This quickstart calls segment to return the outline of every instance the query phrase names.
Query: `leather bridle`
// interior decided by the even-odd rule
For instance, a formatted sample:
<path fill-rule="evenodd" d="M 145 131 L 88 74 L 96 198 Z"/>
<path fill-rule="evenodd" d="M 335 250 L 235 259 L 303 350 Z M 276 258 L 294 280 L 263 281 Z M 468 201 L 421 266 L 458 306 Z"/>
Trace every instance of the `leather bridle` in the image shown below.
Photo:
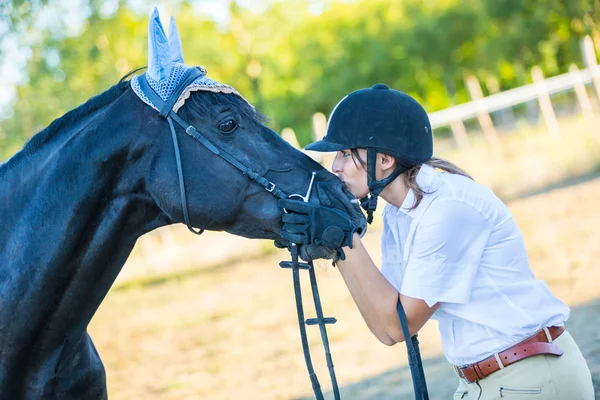
<path fill-rule="evenodd" d="M 277 188 L 275 184 L 246 166 L 224 150 L 214 144 L 203 135 L 192 125 L 183 120 L 177 113 L 173 111 L 173 107 L 177 101 L 181 93 L 193 82 L 201 76 L 205 75 L 205 71 L 199 67 L 188 69 L 174 90 L 167 101 L 163 101 L 159 95 L 151 88 L 146 79 L 145 73 L 138 78 L 138 82 L 142 91 L 151 102 L 158 108 L 160 116 L 166 119 L 169 125 L 172 137 L 175 153 L 184 220 L 189 230 L 196 234 L 201 234 L 203 229 L 196 231 L 191 224 L 188 209 L 178 140 L 173 122 L 174 121 L 184 129 L 187 134 L 198 141 L 214 154 L 219 156 L 242 172 L 243 175 L 247 175 L 251 180 L 259 184 L 267 191 L 277 198 L 284 199 L 288 197 L 284 192 Z"/>

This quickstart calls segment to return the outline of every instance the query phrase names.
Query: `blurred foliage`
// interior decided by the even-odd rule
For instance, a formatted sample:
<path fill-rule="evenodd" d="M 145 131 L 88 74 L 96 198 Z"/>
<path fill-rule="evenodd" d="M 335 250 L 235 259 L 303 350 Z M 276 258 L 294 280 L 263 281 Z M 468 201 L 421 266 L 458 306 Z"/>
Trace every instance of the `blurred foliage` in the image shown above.
<path fill-rule="evenodd" d="M 206 66 L 211 77 L 235 87 L 272 119 L 271 126 L 277 131 L 289 126 L 295 130 L 301 145 L 307 144 L 312 138 L 311 117 L 316 111 L 328 114 L 339 99 L 352 90 L 382 82 L 413 95 L 431 112 L 469 100 L 463 82 L 466 73 L 473 73 L 484 82 L 494 76 L 503 90 L 530 82 L 530 68 L 539 64 L 548 76 L 566 72 L 571 63 L 582 65 L 580 38 L 589 34 L 598 38 L 600 12 L 596 0 L 408 0 L 402 1 L 366 0 L 330 2 L 318 17 L 308 12 L 309 0 L 294 0 L 274 3 L 259 15 L 230 2 L 230 23 L 226 27 L 199 16 L 192 5 L 182 2 L 173 9 L 182 39 L 186 63 Z M 98 1 L 88 0 L 85 24 L 79 36 L 70 36 L 43 31 L 36 43 L 28 43 L 32 53 L 27 65 L 28 81 L 19 86 L 8 117 L 0 122 L 0 160 L 8 158 L 23 145 L 25 140 L 65 112 L 115 83 L 128 71 L 146 64 L 147 46 L 147 15 L 140 15 L 129 9 L 126 1 L 119 1 L 117 11 L 106 17 L 99 10 Z M 13 1 L 3 5 L 3 12 L 13 25 L 20 19 L 28 21 L 29 29 L 35 29 L 35 14 L 48 5 L 44 2 Z"/>
<path fill-rule="evenodd" d="M 47 4 L 47 0 L 12 0 L 10 1 L 0 1 L 0 21 L 4 27 L 5 31 L 2 33 L 12 32 L 31 27 L 34 17 L 39 11 L 40 8 Z"/>

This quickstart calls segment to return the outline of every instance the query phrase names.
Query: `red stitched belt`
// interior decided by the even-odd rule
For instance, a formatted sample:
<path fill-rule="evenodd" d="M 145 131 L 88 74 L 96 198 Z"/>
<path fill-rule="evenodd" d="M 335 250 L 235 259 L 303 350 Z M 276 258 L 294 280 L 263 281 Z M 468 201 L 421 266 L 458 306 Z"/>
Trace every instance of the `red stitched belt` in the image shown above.
<path fill-rule="evenodd" d="M 498 354 L 504 368 L 505 367 L 521 360 L 535 355 L 548 354 L 559 356 L 563 354 L 563 350 L 553 343 L 549 343 L 544 330 L 540 331 L 524 340 Z M 501 369 L 494 355 L 473 364 L 461 367 L 454 366 L 458 375 L 471 383 L 480 380 Z M 565 329 L 564 325 L 559 327 L 553 326 L 548 328 L 551 337 L 553 341 L 563 333 Z"/>

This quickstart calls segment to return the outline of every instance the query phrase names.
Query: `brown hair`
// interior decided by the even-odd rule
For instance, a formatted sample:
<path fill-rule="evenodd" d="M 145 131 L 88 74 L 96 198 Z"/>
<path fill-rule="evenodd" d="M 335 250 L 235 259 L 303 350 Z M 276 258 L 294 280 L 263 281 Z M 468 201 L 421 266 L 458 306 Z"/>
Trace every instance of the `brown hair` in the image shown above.
<path fill-rule="evenodd" d="M 412 189 L 415 195 L 415 203 L 411 206 L 410 210 L 416 209 L 426 193 L 417 183 L 416 179 L 422 165 L 425 164 L 435 169 L 448 173 L 461 175 L 473 180 L 473 178 L 465 171 L 451 162 L 441 158 L 435 157 L 431 157 L 429 160 L 422 164 L 418 164 L 410 167 L 401 174 L 404 180 L 404 184 L 410 189 Z M 350 149 L 354 163 L 366 170 L 367 168 L 365 161 L 360 157 L 357 149 L 353 148 Z M 398 158 L 395 163 L 399 163 Z"/>
<path fill-rule="evenodd" d="M 435 169 L 441 170 L 444 172 L 454 174 L 461 175 L 473 180 L 473 178 L 465 171 L 451 162 L 441 158 L 435 157 L 431 157 L 429 160 L 422 164 L 415 165 L 409 168 L 400 175 L 403 176 L 405 185 L 410 189 L 412 189 L 415 195 L 415 203 L 411 206 L 410 210 L 416 209 L 426 193 L 417 183 L 416 179 L 422 165 L 425 164 Z"/>

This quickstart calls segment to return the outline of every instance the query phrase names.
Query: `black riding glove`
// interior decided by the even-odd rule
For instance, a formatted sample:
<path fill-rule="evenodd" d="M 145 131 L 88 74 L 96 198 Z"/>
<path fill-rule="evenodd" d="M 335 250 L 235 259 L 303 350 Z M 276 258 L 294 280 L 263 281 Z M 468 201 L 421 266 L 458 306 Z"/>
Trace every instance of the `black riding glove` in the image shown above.
<path fill-rule="evenodd" d="M 333 208 L 321 206 L 304 202 L 300 200 L 287 199 L 283 199 L 278 202 L 279 206 L 285 209 L 289 213 L 284 213 L 282 217 L 283 225 L 281 236 L 293 243 L 306 245 L 311 244 L 322 246 L 338 251 L 339 258 L 343 260 L 345 256 L 341 248 L 347 246 L 352 248 L 352 238 L 354 233 L 359 229 L 352 221 L 350 216 L 345 212 Z"/>

